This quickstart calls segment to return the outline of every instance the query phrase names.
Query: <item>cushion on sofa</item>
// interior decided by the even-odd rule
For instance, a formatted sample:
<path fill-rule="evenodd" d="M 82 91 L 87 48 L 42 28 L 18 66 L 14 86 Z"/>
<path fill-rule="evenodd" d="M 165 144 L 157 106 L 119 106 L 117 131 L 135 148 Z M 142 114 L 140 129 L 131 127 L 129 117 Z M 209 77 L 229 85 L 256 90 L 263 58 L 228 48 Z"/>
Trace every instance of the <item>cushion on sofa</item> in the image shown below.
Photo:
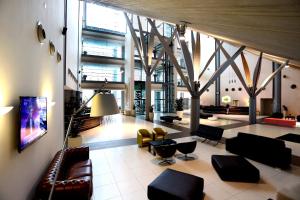
<path fill-rule="evenodd" d="M 69 173 L 68 171 L 67 179 L 74 179 L 86 176 L 92 176 L 92 167 L 90 166 L 72 166 L 74 167 L 70 168 Z"/>
<path fill-rule="evenodd" d="M 89 166 L 92 166 L 92 163 L 90 159 L 87 160 L 78 162 L 73 165 L 72 168 L 77 168 Z"/>

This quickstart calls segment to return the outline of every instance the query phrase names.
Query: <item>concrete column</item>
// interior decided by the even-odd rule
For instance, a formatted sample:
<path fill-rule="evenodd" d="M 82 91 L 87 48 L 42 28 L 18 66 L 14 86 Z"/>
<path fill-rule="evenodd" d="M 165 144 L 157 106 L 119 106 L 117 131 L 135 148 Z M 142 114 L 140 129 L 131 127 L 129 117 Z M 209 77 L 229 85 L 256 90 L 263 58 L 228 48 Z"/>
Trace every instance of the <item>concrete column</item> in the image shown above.
<path fill-rule="evenodd" d="M 215 84 L 215 104 L 216 106 L 220 106 L 221 96 L 220 98 L 221 93 L 220 84 L 220 77 L 222 76 L 220 76 L 216 79 Z M 220 51 L 221 50 L 217 51 L 215 58 L 215 70 L 217 70 L 220 66 Z M 219 48 L 218 47 L 217 43 L 215 40 L 215 49 Z M 216 40 L 218 39 L 214 39 Z"/>
<path fill-rule="evenodd" d="M 127 110 L 131 110 L 132 113 L 134 102 L 134 57 L 134 43 L 131 36 L 129 30 L 125 36 L 125 54 L 124 52 L 125 63 L 124 67 L 125 71 L 125 79 L 124 81 L 126 85 L 125 96 L 125 109 Z"/>
<path fill-rule="evenodd" d="M 191 105 L 190 122 L 190 131 L 192 132 L 198 130 L 199 125 L 200 109 L 200 96 L 198 95 L 196 96 L 191 96 Z"/>
<path fill-rule="evenodd" d="M 281 112 L 281 72 L 280 72 L 274 77 L 273 82 L 273 91 L 272 95 L 273 99 L 273 113 L 277 112 Z M 273 72 L 279 68 L 280 66 L 280 64 L 273 62 L 272 65 Z"/>
<path fill-rule="evenodd" d="M 249 124 L 256 124 L 256 97 L 254 97 L 250 96 L 249 99 Z"/>
<path fill-rule="evenodd" d="M 149 120 L 149 112 L 151 104 L 151 76 L 147 74 L 146 75 L 145 90 L 146 95 L 145 106 L 146 115 L 145 118 L 147 120 Z"/>

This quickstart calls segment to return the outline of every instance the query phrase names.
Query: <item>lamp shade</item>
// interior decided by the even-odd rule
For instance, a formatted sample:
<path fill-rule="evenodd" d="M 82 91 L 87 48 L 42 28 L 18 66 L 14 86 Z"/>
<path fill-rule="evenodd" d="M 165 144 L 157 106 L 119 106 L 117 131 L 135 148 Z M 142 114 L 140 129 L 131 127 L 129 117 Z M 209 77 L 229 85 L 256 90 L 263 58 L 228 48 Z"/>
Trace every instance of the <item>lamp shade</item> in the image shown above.
<path fill-rule="evenodd" d="M 92 100 L 92 103 L 90 115 L 92 117 L 96 117 L 110 115 L 117 114 L 120 112 L 115 98 L 113 94 L 101 94 L 99 93 L 94 96 Z"/>

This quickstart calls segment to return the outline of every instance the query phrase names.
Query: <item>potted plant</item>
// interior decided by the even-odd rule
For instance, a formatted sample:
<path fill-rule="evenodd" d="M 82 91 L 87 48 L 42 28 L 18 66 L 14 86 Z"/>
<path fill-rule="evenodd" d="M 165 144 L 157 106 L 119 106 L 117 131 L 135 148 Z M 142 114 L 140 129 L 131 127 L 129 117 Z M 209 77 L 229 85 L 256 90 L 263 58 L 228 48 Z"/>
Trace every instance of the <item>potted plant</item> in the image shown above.
<path fill-rule="evenodd" d="M 175 107 L 177 116 L 181 118 L 183 117 L 183 99 L 181 96 L 180 98 L 175 100 Z"/>
<path fill-rule="evenodd" d="M 153 121 L 154 115 L 153 109 L 154 111 L 153 105 L 151 105 L 149 109 L 149 120 L 152 121 Z"/>
<path fill-rule="evenodd" d="M 132 116 L 134 116 L 135 118 L 136 114 L 135 107 L 136 109 L 135 105 L 133 105 L 132 110 Z"/>

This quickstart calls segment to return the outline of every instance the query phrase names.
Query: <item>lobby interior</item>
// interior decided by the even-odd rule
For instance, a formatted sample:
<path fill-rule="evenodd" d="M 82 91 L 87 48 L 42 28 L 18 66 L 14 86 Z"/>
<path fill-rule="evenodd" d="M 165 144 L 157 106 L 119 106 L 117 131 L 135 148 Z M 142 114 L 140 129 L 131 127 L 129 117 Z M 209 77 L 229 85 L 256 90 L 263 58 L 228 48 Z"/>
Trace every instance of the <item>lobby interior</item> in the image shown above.
<path fill-rule="evenodd" d="M 39 187 L 55 154 L 62 149 L 65 141 L 69 147 L 88 147 L 92 165 L 91 200 L 137 200 L 150 199 L 148 185 L 168 168 L 203 178 L 204 182 L 203 191 L 205 200 L 300 199 L 300 103 L 300 53 L 300 3 L 293 1 L 221 1 L 141 1 L 131 0 L 119 1 L 85 0 L 33 0 L 26 2 L 15 0 L 1 0 L 0 5 L 0 56 L 0 128 L 0 200 L 39 199 Z M 255 183 L 222 180 L 212 163 L 212 155 L 236 155 L 228 150 L 226 140 L 237 137 L 240 132 L 270 138 L 277 141 L 283 141 L 285 146 L 291 150 L 291 163 L 288 169 L 271 166 L 244 156 L 250 164 L 259 170 L 260 180 Z M 176 151 L 171 165 L 161 165 L 162 158 L 150 152 L 148 146 L 140 147 L 137 143 L 137 132 L 142 129 L 152 130 L 159 127 L 167 132 L 166 138 L 171 139 L 178 144 L 196 141 L 197 145 L 191 155 L 195 159 L 186 161 L 179 158 L 180 152 Z M 46 131 L 25 148 L 20 150 L 20 133 L 22 128 L 21 101 L 22 97 L 47 97 Z M 90 116 L 91 102 L 75 117 L 71 129 L 71 139 L 65 137 L 72 114 L 85 103 L 99 89 L 114 95 L 118 108 L 118 114 L 95 117 Z M 218 142 L 208 140 L 196 134 L 200 124 L 225 130 Z M 294 141 L 276 139 L 290 133 L 298 137 Z M 165 116 L 180 116 L 181 120 L 165 121 Z M 181 98 L 183 109 L 179 109 L 176 103 Z M 253 149 L 260 149 L 253 143 Z M 44 32 L 39 32 L 42 26 Z"/>

